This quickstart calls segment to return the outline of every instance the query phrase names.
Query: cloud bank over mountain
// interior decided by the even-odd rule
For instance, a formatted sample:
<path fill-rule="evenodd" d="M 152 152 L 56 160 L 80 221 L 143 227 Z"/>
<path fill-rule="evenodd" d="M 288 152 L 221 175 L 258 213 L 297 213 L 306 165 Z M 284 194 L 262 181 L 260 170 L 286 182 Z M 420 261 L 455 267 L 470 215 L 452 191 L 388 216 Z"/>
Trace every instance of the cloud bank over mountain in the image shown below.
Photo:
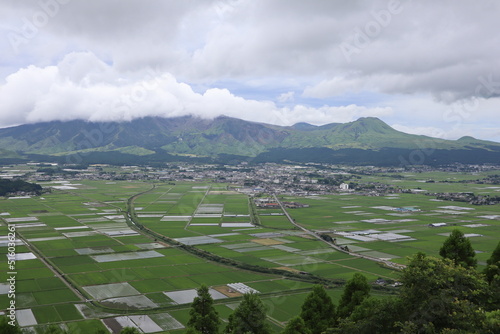
<path fill-rule="evenodd" d="M 290 124 L 301 121 L 317 124 L 350 121 L 362 116 L 379 116 L 389 123 L 422 131 L 434 126 L 447 138 L 462 132 L 486 139 L 500 140 L 500 125 L 495 121 L 500 105 L 500 37 L 497 33 L 500 4 L 495 1 L 411 1 L 397 0 L 357 1 L 239 0 L 206 0 L 141 2 L 126 0 L 108 0 L 96 2 L 61 0 L 4 1 L 0 6 L 0 46 L 3 50 L 0 65 L 0 126 L 55 119 L 124 120 L 150 115 L 173 116 L 192 114 L 208 118 L 223 114 L 250 120 L 279 124 Z"/>

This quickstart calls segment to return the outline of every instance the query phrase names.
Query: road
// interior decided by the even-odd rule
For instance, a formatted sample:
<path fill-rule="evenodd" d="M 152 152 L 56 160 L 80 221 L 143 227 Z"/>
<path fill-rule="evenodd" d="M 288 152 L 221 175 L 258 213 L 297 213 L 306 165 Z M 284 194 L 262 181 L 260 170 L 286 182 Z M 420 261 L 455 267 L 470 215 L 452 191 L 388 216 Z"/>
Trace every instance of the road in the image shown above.
<path fill-rule="evenodd" d="M 55 277 L 59 278 L 69 289 L 73 291 L 78 298 L 82 301 L 85 302 L 89 301 L 83 294 L 80 290 L 75 287 L 67 280 L 66 276 L 53 266 L 46 259 L 42 254 L 36 247 L 29 243 L 27 239 L 17 233 L 17 238 L 23 241 L 25 245 L 32 253 L 36 255 L 39 260 L 49 269 L 53 272 Z"/>
<path fill-rule="evenodd" d="M 306 233 L 310 235 L 338 251 L 357 257 L 380 263 L 382 263 L 387 266 L 397 270 L 401 270 L 407 266 L 400 264 L 378 258 L 368 256 L 353 252 L 347 251 L 339 246 L 329 242 L 320 237 L 318 234 L 296 223 L 296 221 L 291 217 L 282 203 L 274 193 L 273 195 L 276 202 L 277 202 L 291 224 L 292 224 Z"/>

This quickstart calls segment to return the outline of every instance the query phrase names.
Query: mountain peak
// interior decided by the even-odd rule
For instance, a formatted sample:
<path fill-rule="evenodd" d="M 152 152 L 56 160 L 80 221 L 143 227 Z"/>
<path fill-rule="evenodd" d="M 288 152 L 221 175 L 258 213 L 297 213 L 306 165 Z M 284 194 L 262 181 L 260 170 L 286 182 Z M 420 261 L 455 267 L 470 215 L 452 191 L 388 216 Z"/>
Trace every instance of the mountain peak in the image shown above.
<path fill-rule="evenodd" d="M 361 117 L 359 118 L 355 121 L 353 122 L 362 122 L 370 124 L 382 124 L 387 125 L 385 122 L 376 117 L 371 117 L 372 116 L 368 117 Z"/>
<path fill-rule="evenodd" d="M 468 142 L 469 141 L 476 141 L 477 139 L 471 136 L 464 136 L 460 138 L 456 141 Z"/>
<path fill-rule="evenodd" d="M 398 132 L 381 120 L 375 117 L 361 117 L 355 121 L 344 124 L 341 128 L 343 131 L 354 132 L 358 134 L 375 132 L 384 134 L 385 133 L 391 133 Z"/>
<path fill-rule="evenodd" d="M 290 127 L 296 130 L 309 131 L 317 129 L 318 127 L 314 125 L 304 122 L 298 122 L 300 123 L 296 123 Z"/>

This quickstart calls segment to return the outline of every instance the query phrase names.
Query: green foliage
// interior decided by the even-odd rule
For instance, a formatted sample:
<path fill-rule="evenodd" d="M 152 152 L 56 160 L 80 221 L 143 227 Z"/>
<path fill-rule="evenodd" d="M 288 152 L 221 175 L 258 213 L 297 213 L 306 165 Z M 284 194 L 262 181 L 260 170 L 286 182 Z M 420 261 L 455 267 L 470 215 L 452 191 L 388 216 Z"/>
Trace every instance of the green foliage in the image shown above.
<path fill-rule="evenodd" d="M 491 257 L 487 260 L 487 264 L 490 265 L 495 264 L 500 262 L 500 242 L 499 242 L 496 247 L 494 251 L 492 253 Z"/>
<path fill-rule="evenodd" d="M 241 303 L 229 317 L 227 326 L 226 327 L 224 333 L 242 334 L 247 332 L 255 334 L 270 334 L 271 332 L 270 326 L 265 322 L 266 318 L 266 308 L 259 297 L 255 294 L 251 293 L 249 294 L 245 294 Z"/>
<path fill-rule="evenodd" d="M 396 298 L 392 298 L 380 300 L 372 297 L 367 297 L 361 304 L 356 307 L 349 318 L 340 319 L 338 326 L 329 333 L 342 334 L 377 333 L 383 334 L 395 332 L 394 325 L 396 322 L 402 319 L 400 300 Z"/>
<path fill-rule="evenodd" d="M 496 277 L 500 277 L 500 264 L 498 261 L 497 263 L 489 265 L 484 269 L 484 273 L 487 281 L 491 284 L 495 278 Z"/>
<path fill-rule="evenodd" d="M 492 333 L 499 333 L 500 331 L 500 308 L 496 310 L 491 312 L 486 313 L 485 329 L 491 332 Z"/>
<path fill-rule="evenodd" d="M 311 334 L 311 330 L 307 327 L 304 321 L 300 316 L 297 316 L 289 320 L 285 328 L 282 332 L 282 334 Z"/>
<path fill-rule="evenodd" d="M 27 182 L 20 180 L 16 180 L 0 179 L 0 196 L 4 196 L 10 193 L 21 192 L 28 192 L 32 193 L 41 194 L 42 188 L 40 185 Z"/>
<path fill-rule="evenodd" d="M 379 300 L 370 297 L 365 299 L 356 307 L 348 318 L 341 319 L 337 327 L 329 332 L 341 334 L 376 333 L 423 333 L 427 334 L 490 333 L 498 333 L 493 328 L 498 325 L 498 317 L 494 312 L 486 313 L 485 310 L 491 301 L 492 290 L 483 277 L 473 269 L 454 264 L 450 259 L 439 259 L 419 253 L 411 258 L 408 265 L 401 273 L 400 280 L 402 284 L 399 295 L 394 298 Z"/>
<path fill-rule="evenodd" d="M 400 297 L 407 316 L 421 330 L 432 324 L 438 331 L 446 328 L 472 330 L 480 327 L 484 317 L 483 307 L 487 298 L 488 287 L 486 283 L 474 269 L 457 266 L 451 261 L 447 259 L 442 260 L 432 257 L 428 257 L 424 254 L 418 252 L 410 261 L 409 265 L 402 271 L 401 278 L 402 285 Z"/>
<path fill-rule="evenodd" d="M 306 298 L 302 306 L 300 317 L 302 318 L 307 326 L 313 334 L 319 334 L 335 324 L 336 315 L 335 312 L 335 307 L 331 299 L 327 294 L 323 286 L 319 285 L 315 285 L 311 293 Z"/>
<path fill-rule="evenodd" d="M 137 328 L 131 327 L 124 327 L 120 332 L 120 334 L 141 334 L 141 333 Z"/>
<path fill-rule="evenodd" d="M 364 299 L 368 297 L 371 288 L 365 276 L 359 273 L 355 273 L 351 279 L 347 283 L 344 288 L 344 292 L 340 299 L 338 309 L 338 313 L 339 317 L 347 317 L 354 311 L 355 307 L 361 304 Z"/>
<path fill-rule="evenodd" d="M 491 281 L 487 283 L 489 283 L 489 294 L 488 303 L 486 306 L 487 310 L 496 310 L 500 309 L 500 273 L 497 266 L 492 266 L 490 267 L 495 267 L 497 271 L 495 275 Z"/>
<path fill-rule="evenodd" d="M 487 281 L 491 284 L 496 276 L 500 277 L 500 242 L 499 242 L 492 254 L 490 258 L 487 261 L 487 266 L 484 271 Z"/>
<path fill-rule="evenodd" d="M 188 323 L 189 328 L 193 329 L 197 332 L 204 334 L 210 334 L 217 333 L 219 328 L 220 320 L 218 314 L 213 306 L 213 300 L 206 285 L 202 285 L 197 291 L 198 296 L 194 299 L 191 305 L 190 316 Z"/>
<path fill-rule="evenodd" d="M 466 267 L 476 267 L 477 261 L 475 258 L 475 253 L 472 247 L 469 239 L 464 236 L 463 232 L 457 229 L 454 229 L 449 236 L 445 241 L 439 252 L 440 255 L 444 258 L 452 260 L 456 265 L 460 265 Z"/>
<path fill-rule="evenodd" d="M 22 332 L 20 328 L 17 324 L 17 323 L 13 326 L 10 324 L 9 323 L 10 319 L 5 316 L 1 316 L 0 319 L 0 333 L 5 334 L 22 334 Z"/>

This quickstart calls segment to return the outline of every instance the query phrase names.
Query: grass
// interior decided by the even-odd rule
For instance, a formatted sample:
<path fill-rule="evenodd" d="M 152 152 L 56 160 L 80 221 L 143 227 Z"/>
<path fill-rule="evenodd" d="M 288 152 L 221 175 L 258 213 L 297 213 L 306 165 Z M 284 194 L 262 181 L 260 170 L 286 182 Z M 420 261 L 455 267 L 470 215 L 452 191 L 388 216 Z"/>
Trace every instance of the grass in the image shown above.
<path fill-rule="evenodd" d="M 27 292 L 37 291 L 40 290 L 40 289 L 38 285 L 34 279 L 29 279 L 27 280 L 18 280 L 16 283 L 16 291 L 20 293 Z"/>
<path fill-rule="evenodd" d="M 31 279 L 35 279 L 48 277 L 52 277 L 55 275 L 54 274 L 50 269 L 41 267 L 43 268 L 38 268 L 35 270 L 20 270 L 18 267 L 18 272 L 17 279 L 24 280 Z M 20 262 L 15 262 L 18 263 Z"/>
<path fill-rule="evenodd" d="M 70 332 L 79 333 L 93 333 L 99 331 L 97 330 L 102 330 L 106 332 L 107 330 L 103 323 L 100 320 L 96 319 L 90 319 L 92 320 L 87 320 L 72 322 L 68 323 L 68 327 Z"/>
<path fill-rule="evenodd" d="M 39 305 L 38 304 L 38 303 L 33 295 L 33 293 L 17 293 L 16 296 L 16 304 L 18 308 L 27 308 L 31 307 Z M 4 295 L 3 297 L 8 297 Z"/>
<path fill-rule="evenodd" d="M 285 216 L 260 216 L 259 218 L 262 225 L 266 227 L 282 229 L 296 229 Z"/>
<path fill-rule="evenodd" d="M 173 301 L 169 298 L 162 292 L 157 292 L 159 293 L 150 293 L 146 295 L 150 300 L 157 304 L 161 307 L 162 306 L 172 305 L 173 303 Z M 173 289 L 169 289 L 167 290 L 171 290 Z"/>
<path fill-rule="evenodd" d="M 97 284 L 104 284 L 108 282 L 108 280 L 102 273 L 98 272 L 84 272 L 86 273 L 73 274 L 69 275 L 69 278 L 73 281 L 80 286 L 92 285 Z"/>
<path fill-rule="evenodd" d="M 67 288 L 62 289 L 58 289 L 45 291 L 41 291 L 33 292 L 33 295 L 39 305 L 43 305 L 67 302 L 79 301 L 78 297 L 72 291 Z"/>
<path fill-rule="evenodd" d="M 55 305 L 53 306 L 55 310 L 60 316 L 63 321 L 71 321 L 83 319 L 82 315 L 81 314 L 76 308 L 73 304 L 58 304 L 60 305 Z"/>
<path fill-rule="evenodd" d="M 62 320 L 59 314 L 55 309 L 53 306 L 42 306 L 40 307 L 36 307 L 32 308 L 33 316 L 34 314 L 36 321 L 37 319 L 38 324 L 42 324 L 58 322 L 62 321 Z"/>
<path fill-rule="evenodd" d="M 188 277 L 173 277 L 168 280 L 169 284 L 171 284 L 174 288 L 174 290 L 181 290 L 198 288 L 200 285 L 199 283 L 194 281 Z"/>
<path fill-rule="evenodd" d="M 166 280 L 158 279 L 151 279 L 149 280 L 133 281 L 129 283 L 140 292 L 143 293 L 159 292 L 163 291 L 167 291 L 171 290 L 173 286 Z"/>

